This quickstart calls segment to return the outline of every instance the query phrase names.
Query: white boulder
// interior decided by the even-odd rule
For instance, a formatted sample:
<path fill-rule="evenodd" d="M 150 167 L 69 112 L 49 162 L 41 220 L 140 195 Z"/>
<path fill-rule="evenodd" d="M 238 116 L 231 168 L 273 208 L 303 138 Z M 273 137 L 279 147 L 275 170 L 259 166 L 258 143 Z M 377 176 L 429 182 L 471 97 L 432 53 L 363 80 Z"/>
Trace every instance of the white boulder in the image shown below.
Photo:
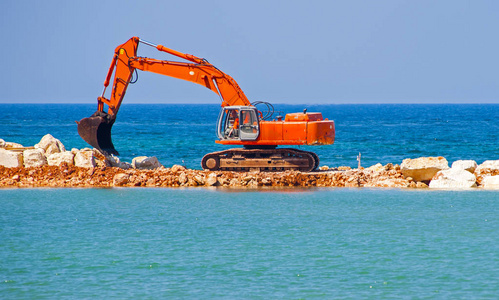
<path fill-rule="evenodd" d="M 207 178 L 205 182 L 206 185 L 209 186 L 214 186 L 219 185 L 218 178 L 216 173 L 210 173 Z"/>
<path fill-rule="evenodd" d="M 93 151 L 90 149 L 86 148 L 79 151 L 77 152 L 74 158 L 74 165 L 78 167 L 91 168 L 95 167 L 96 166 L 96 162 L 93 155 Z"/>
<path fill-rule="evenodd" d="M 25 147 L 21 144 L 12 142 L 5 142 L 4 148 L 22 148 Z"/>
<path fill-rule="evenodd" d="M 205 185 L 205 177 L 200 175 L 195 175 L 193 176 L 193 180 L 194 180 L 196 184 L 194 185 Z"/>
<path fill-rule="evenodd" d="M 0 148 L 0 165 L 6 167 L 11 168 L 22 167 L 23 165 L 23 156 L 22 152 L 18 152 L 10 151 Z"/>
<path fill-rule="evenodd" d="M 0 139 L 0 148 L 5 148 L 5 146 L 6 142 L 2 139 Z"/>
<path fill-rule="evenodd" d="M 482 182 L 486 177 L 499 175 L 499 160 L 487 160 L 481 164 L 476 168 L 474 173 L 477 178 L 477 183 L 482 186 Z"/>
<path fill-rule="evenodd" d="M 474 173 L 474 172 L 477 167 L 477 163 L 473 160 L 457 160 L 459 161 L 455 161 L 452 165 L 451 168 L 456 169 L 462 169 L 472 173 Z"/>
<path fill-rule="evenodd" d="M 438 171 L 429 184 L 429 188 L 446 189 L 464 189 L 474 187 L 476 187 L 476 179 L 475 175 L 463 169 L 459 168 L 453 168 L 449 169 Z"/>
<path fill-rule="evenodd" d="M 113 185 L 116 186 L 121 186 L 126 185 L 129 181 L 129 175 L 124 173 L 117 173 L 113 178 Z"/>
<path fill-rule="evenodd" d="M 47 135 L 43 136 L 39 143 L 35 145 L 35 148 L 39 148 L 44 150 L 46 156 L 48 156 L 51 154 L 56 153 L 65 152 L 66 150 L 63 144 L 59 140 L 55 138 L 50 134 L 45 134 Z"/>
<path fill-rule="evenodd" d="M 401 170 L 402 174 L 406 177 L 412 177 L 414 181 L 428 181 L 432 179 L 436 175 L 438 171 L 442 170 L 449 169 L 448 162 L 444 157 L 422 157 L 414 159 L 404 159 L 401 165 Z"/>
<path fill-rule="evenodd" d="M 494 175 L 496 176 L 488 176 L 483 178 L 481 187 L 487 189 L 499 189 L 499 175 Z"/>
<path fill-rule="evenodd" d="M 133 158 L 132 163 L 133 168 L 138 169 L 148 169 L 150 170 L 162 167 L 157 158 L 155 157 L 139 156 L 141 157 L 137 157 Z"/>
<path fill-rule="evenodd" d="M 74 155 L 72 152 L 68 151 L 64 151 L 64 152 L 50 154 L 47 158 L 47 162 L 49 166 L 58 166 L 62 164 L 62 163 L 66 163 L 68 165 L 73 165 L 74 163 Z"/>
<path fill-rule="evenodd" d="M 188 177 L 186 173 L 185 172 L 181 172 L 179 176 L 178 177 L 179 182 L 182 186 L 183 185 L 187 183 L 189 178 Z"/>
<path fill-rule="evenodd" d="M 478 165 L 475 171 L 479 172 L 480 171 L 486 169 L 495 170 L 499 170 L 499 160 L 487 160 L 486 162 L 485 160 L 482 164 Z"/>
<path fill-rule="evenodd" d="M 132 168 L 132 165 L 130 163 L 126 162 L 121 162 L 119 158 L 113 155 L 109 155 L 111 156 L 107 156 L 107 158 L 112 167 L 117 167 L 123 169 L 128 169 Z"/>
<path fill-rule="evenodd" d="M 120 161 L 116 167 L 121 168 L 119 169 L 123 169 L 125 170 L 133 168 L 132 164 L 128 162 L 122 162 Z"/>
<path fill-rule="evenodd" d="M 380 172 L 385 171 L 385 167 L 380 163 L 376 163 L 378 164 L 369 167 L 364 170 L 366 170 L 376 172 Z"/>
<path fill-rule="evenodd" d="M 28 168 L 31 167 L 37 167 L 45 165 L 47 165 L 47 160 L 42 149 L 31 149 L 23 151 L 23 161 L 24 167 Z"/>

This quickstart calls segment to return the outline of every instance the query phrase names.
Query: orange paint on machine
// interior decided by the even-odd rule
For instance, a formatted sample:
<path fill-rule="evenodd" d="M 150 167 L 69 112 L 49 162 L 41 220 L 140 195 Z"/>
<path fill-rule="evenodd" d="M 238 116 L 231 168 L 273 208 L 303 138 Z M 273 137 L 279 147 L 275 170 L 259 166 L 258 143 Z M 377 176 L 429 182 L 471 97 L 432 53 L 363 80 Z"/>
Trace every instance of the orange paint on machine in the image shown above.
<path fill-rule="evenodd" d="M 235 80 L 210 63 L 206 59 L 187 54 L 142 40 L 137 37 L 133 37 L 125 43 L 116 47 L 111 64 L 105 79 L 102 95 L 97 98 L 97 110 L 93 115 L 78 122 L 78 132 L 85 141 L 96 148 L 109 154 L 119 155 L 111 141 L 111 130 L 129 84 L 135 83 L 137 70 L 156 73 L 192 82 L 208 88 L 220 97 L 222 107 L 217 122 L 217 143 L 224 145 L 236 145 L 245 147 L 206 154 L 201 161 L 202 169 L 244 171 L 257 169 L 263 171 L 274 171 L 291 170 L 312 171 L 318 167 L 319 159 L 315 153 L 291 148 L 276 148 L 283 145 L 329 145 L 334 143 L 335 135 L 334 121 L 323 118 L 321 112 L 311 112 L 287 113 L 284 118 L 280 116 L 273 118 L 274 108 L 270 103 L 258 101 L 251 103 Z M 183 62 L 155 59 L 138 56 L 137 51 L 140 43 L 189 61 Z M 110 83 L 114 73 L 110 98 L 105 97 L 106 90 Z M 266 105 L 267 111 L 257 109 L 258 105 Z"/>

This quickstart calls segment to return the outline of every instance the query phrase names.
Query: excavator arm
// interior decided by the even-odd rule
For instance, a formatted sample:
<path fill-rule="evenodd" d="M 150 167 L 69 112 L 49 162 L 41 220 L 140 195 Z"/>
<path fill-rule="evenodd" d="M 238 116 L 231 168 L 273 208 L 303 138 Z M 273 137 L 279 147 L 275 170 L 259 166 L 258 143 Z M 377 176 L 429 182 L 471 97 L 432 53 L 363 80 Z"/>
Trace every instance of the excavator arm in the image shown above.
<path fill-rule="evenodd" d="M 129 84 L 133 82 L 134 73 L 138 70 L 151 72 L 193 82 L 204 86 L 219 95 L 222 107 L 238 105 L 245 106 L 252 105 L 234 79 L 211 64 L 205 59 L 189 54 L 185 54 L 168 48 L 161 45 L 157 45 L 141 40 L 137 37 L 133 37 L 126 42 L 116 48 L 108 73 L 104 82 L 104 90 L 98 100 L 98 109 L 91 117 L 82 119 L 78 124 L 78 132 L 85 141 L 96 148 L 111 154 L 117 154 L 111 139 L 111 129 L 113 125 Z M 190 63 L 154 59 L 137 56 L 139 42 L 154 47 L 159 51 L 165 52 L 183 59 L 190 61 Z M 114 73 L 111 95 L 108 100 L 104 95 Z M 104 113 L 104 105 L 108 105 L 108 110 Z"/>

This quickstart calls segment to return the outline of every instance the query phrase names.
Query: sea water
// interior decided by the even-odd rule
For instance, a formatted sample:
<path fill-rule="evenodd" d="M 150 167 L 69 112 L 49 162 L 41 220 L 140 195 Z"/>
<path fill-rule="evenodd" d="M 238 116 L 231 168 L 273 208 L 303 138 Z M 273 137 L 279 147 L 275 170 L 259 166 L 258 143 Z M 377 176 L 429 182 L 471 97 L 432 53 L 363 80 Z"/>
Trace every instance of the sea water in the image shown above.
<path fill-rule="evenodd" d="M 496 299 L 499 292 L 499 192 L 481 190 L 459 191 L 347 188 L 230 189 L 224 188 L 159 189 L 140 188 L 112 188 L 108 189 L 0 189 L 0 299 L 102 298 L 155 299 L 162 298 L 248 298 L 403 299 L 407 298 L 474 299 Z M 301 147 L 319 153 L 321 165 L 357 167 L 356 157 L 360 151 L 364 167 L 377 163 L 401 163 L 403 158 L 442 155 L 451 162 L 458 159 L 473 159 L 480 163 L 488 159 L 498 159 L 498 105 L 326 105 L 322 106 L 283 106 L 283 112 L 318 111 L 336 122 L 336 144 L 329 146 Z M 199 169 L 199 161 L 204 153 L 224 149 L 213 142 L 218 107 L 214 105 L 123 105 L 113 130 L 113 140 L 124 161 L 138 155 L 156 156 L 165 166 L 180 164 Z M 82 148 L 87 146 L 77 135 L 74 121 L 90 115 L 95 107 L 88 105 L 31 105 L 1 104 L 0 109 L 0 138 L 30 146 L 38 142 L 43 135 L 51 133 L 68 147 Z"/>
<path fill-rule="evenodd" d="M 281 189 L 259 190 L 207 189 L 202 188 L 180 189 L 115 188 L 111 189 L 10 189 L 0 191 L 0 299 L 81 298 L 122 298 L 137 299 L 216 298 L 357 299 L 362 298 L 385 299 L 425 298 L 458 299 L 497 299 L 499 288 L 498 193 L 490 191 L 433 191 L 366 189 Z"/>

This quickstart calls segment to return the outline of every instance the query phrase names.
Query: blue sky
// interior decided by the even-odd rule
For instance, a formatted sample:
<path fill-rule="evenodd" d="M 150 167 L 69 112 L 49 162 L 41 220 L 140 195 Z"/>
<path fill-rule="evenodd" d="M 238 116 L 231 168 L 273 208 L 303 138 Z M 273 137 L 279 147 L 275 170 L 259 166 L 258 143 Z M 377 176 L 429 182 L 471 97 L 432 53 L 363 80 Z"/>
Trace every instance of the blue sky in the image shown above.
<path fill-rule="evenodd" d="M 1 103 L 95 103 L 102 90 L 102 86 L 115 47 L 134 36 L 180 51 L 205 58 L 235 79 L 251 101 L 261 100 L 277 103 L 499 103 L 499 1 L 489 0 L 405 1 L 401 0 L 359 1 L 142 1 L 16 1 L 5 0 L 0 2 L 0 35 L 2 39 L 0 50 L 3 66 L 0 76 Z M 219 103 L 218 97 L 209 90 L 195 84 L 155 74 L 140 72 L 138 83 L 129 87 L 124 103 Z M 172 58 L 141 44 L 138 55 L 162 59 Z"/>

